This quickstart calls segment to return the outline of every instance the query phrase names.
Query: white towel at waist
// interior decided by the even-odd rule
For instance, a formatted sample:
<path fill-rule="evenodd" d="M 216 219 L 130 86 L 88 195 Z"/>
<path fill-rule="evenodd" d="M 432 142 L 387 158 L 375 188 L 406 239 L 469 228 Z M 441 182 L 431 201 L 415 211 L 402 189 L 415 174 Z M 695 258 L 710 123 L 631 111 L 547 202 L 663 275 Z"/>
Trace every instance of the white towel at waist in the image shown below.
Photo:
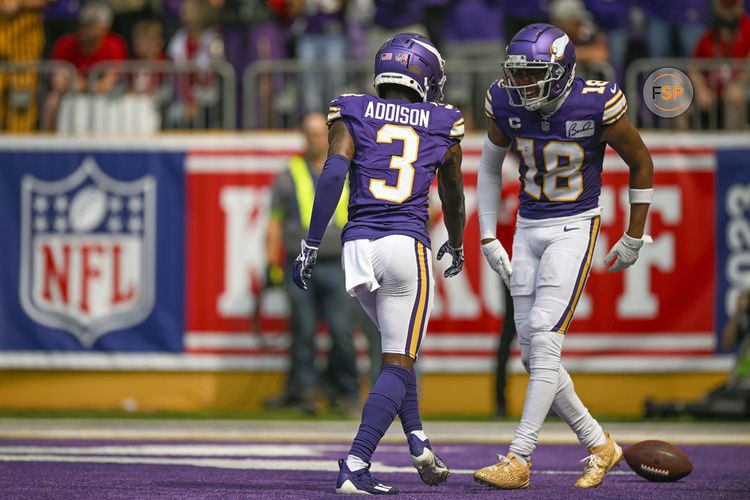
<path fill-rule="evenodd" d="M 342 263 L 345 273 L 346 291 L 352 296 L 356 296 L 358 292 L 365 290 L 372 292 L 381 286 L 375 277 L 371 257 L 371 244 L 369 239 L 358 239 L 344 242 L 342 257 Z"/>

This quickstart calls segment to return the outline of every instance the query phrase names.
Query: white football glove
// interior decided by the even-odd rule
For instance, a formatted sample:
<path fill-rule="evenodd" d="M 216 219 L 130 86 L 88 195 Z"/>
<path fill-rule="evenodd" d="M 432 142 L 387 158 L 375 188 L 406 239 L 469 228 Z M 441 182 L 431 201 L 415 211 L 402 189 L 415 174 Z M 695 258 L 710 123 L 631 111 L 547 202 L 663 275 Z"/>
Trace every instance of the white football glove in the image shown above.
<path fill-rule="evenodd" d="M 641 238 L 633 238 L 625 233 L 622 236 L 606 256 L 604 261 L 607 266 L 614 261 L 614 263 L 608 270 L 608 272 L 616 272 L 627 268 L 633 265 L 638 258 L 640 249 L 645 242 L 652 242 L 650 236 L 645 235 Z"/>
<path fill-rule="evenodd" d="M 499 240 L 495 239 L 490 242 L 486 243 L 481 246 L 481 249 L 490 267 L 501 276 L 507 287 L 510 288 L 510 278 L 512 275 L 512 269 L 508 254 L 502 245 Z"/>

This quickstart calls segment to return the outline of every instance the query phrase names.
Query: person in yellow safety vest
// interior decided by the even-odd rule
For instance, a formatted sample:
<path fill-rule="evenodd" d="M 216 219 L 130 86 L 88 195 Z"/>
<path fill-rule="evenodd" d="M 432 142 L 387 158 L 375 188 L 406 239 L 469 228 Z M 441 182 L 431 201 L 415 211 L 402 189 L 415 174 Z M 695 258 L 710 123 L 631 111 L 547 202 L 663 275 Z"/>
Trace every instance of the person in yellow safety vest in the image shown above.
<path fill-rule="evenodd" d="M 266 239 L 266 248 L 268 265 L 267 280 L 271 285 L 283 285 L 290 305 L 291 360 L 284 392 L 266 401 L 265 406 L 270 408 L 297 407 L 305 413 L 312 414 L 318 412 L 318 397 L 325 394 L 333 404 L 346 413 L 359 412 L 360 388 L 356 365 L 356 356 L 352 334 L 355 307 L 353 301 L 345 291 L 344 276 L 341 266 L 341 231 L 347 220 L 348 189 L 344 190 L 318 254 L 318 267 L 323 266 L 326 271 L 316 273 L 316 279 L 310 280 L 311 293 L 306 293 L 295 286 L 291 278 L 291 270 L 299 242 L 308 233 L 317 180 L 327 157 L 328 135 L 325 117 L 319 113 L 310 113 L 303 118 L 302 129 L 306 143 L 304 156 L 295 156 L 290 159 L 288 168 L 277 176 L 272 189 L 269 223 Z M 324 383 L 315 366 L 317 324 L 320 319 L 326 324 L 331 340 L 331 345 Z M 380 350 L 378 344 L 374 349 L 379 356 Z"/>

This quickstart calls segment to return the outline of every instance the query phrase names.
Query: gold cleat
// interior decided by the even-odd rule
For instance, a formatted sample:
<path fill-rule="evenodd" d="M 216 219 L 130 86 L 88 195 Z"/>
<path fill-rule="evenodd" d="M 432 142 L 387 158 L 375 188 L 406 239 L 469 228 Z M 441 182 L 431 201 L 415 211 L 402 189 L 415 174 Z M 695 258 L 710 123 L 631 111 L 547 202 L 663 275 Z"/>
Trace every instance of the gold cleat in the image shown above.
<path fill-rule="evenodd" d="M 498 489 L 520 489 L 528 487 L 529 484 L 531 461 L 524 467 L 512 453 L 509 453 L 507 457 L 502 455 L 497 455 L 500 459 L 499 463 L 477 470 L 474 474 L 474 480 L 479 483 Z"/>
<path fill-rule="evenodd" d="M 588 488 L 600 486 L 606 473 L 619 464 L 623 458 L 622 448 L 614 441 L 608 433 L 604 433 L 608 440 L 605 444 L 595 447 L 589 448 L 590 455 L 581 461 L 589 460 L 582 474 L 573 486 L 580 488 Z"/>

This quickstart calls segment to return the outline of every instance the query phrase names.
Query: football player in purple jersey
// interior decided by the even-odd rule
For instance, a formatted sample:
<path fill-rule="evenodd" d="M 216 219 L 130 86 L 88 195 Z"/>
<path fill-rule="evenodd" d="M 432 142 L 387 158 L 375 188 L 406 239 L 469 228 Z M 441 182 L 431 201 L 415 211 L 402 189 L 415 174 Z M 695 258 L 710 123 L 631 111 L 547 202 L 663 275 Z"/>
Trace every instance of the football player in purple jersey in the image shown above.
<path fill-rule="evenodd" d="M 383 435 L 398 414 L 408 442 L 412 462 L 424 483 L 434 486 L 446 480 L 450 472 L 433 450 L 424 432 L 419 413 L 414 363 L 426 332 L 434 290 L 430 241 L 427 228 L 429 187 L 436 175 L 449 240 L 438 250 L 437 259 L 448 253 L 453 261 L 443 274 L 446 278 L 460 273 L 463 263 L 462 245 L 465 216 L 460 142 L 464 133 L 464 119 L 456 107 L 440 103 L 445 79 L 443 58 L 429 40 L 415 33 L 402 33 L 391 38 L 377 51 L 373 83 L 379 95 L 342 95 L 332 101 L 329 111 L 329 155 L 317 185 L 309 231 L 294 266 L 294 281 L 304 290 L 316 260 L 316 251 L 338 202 L 348 172 L 349 180 L 348 221 L 342 232 L 344 270 L 347 291 L 357 299 L 378 328 L 382 339 L 382 369 L 363 407 L 361 424 L 346 459 L 340 460 L 336 492 L 348 494 L 395 494 L 398 489 L 381 483 L 369 473 L 371 456 Z"/>
<path fill-rule="evenodd" d="M 478 209 L 482 250 L 489 264 L 509 286 L 514 303 L 516 328 L 524 366 L 530 375 L 522 417 L 507 454 L 497 464 L 475 471 L 475 481 L 500 489 L 526 488 L 529 484 L 530 457 L 537 444 L 539 432 L 550 407 L 568 424 L 591 455 L 575 487 L 595 487 L 601 485 L 604 475 L 623 458 L 621 447 L 605 432 L 576 395 L 570 376 L 560 362 L 563 341 L 587 278 L 600 225 L 599 200 L 603 159 L 607 143 L 618 153 L 629 167 L 630 218 L 627 230 L 604 259 L 610 271 L 620 271 L 634 264 L 645 240 L 644 229 L 653 192 L 653 163 L 649 152 L 626 114 L 626 99 L 616 83 L 575 78 L 575 48 L 565 33 L 554 26 L 538 23 L 523 27 L 509 42 L 502 79 L 494 83 L 487 92 L 485 107 L 489 120 L 478 175 Z M 509 148 L 519 157 L 519 208 L 511 262 L 495 233 L 503 160 Z"/>

